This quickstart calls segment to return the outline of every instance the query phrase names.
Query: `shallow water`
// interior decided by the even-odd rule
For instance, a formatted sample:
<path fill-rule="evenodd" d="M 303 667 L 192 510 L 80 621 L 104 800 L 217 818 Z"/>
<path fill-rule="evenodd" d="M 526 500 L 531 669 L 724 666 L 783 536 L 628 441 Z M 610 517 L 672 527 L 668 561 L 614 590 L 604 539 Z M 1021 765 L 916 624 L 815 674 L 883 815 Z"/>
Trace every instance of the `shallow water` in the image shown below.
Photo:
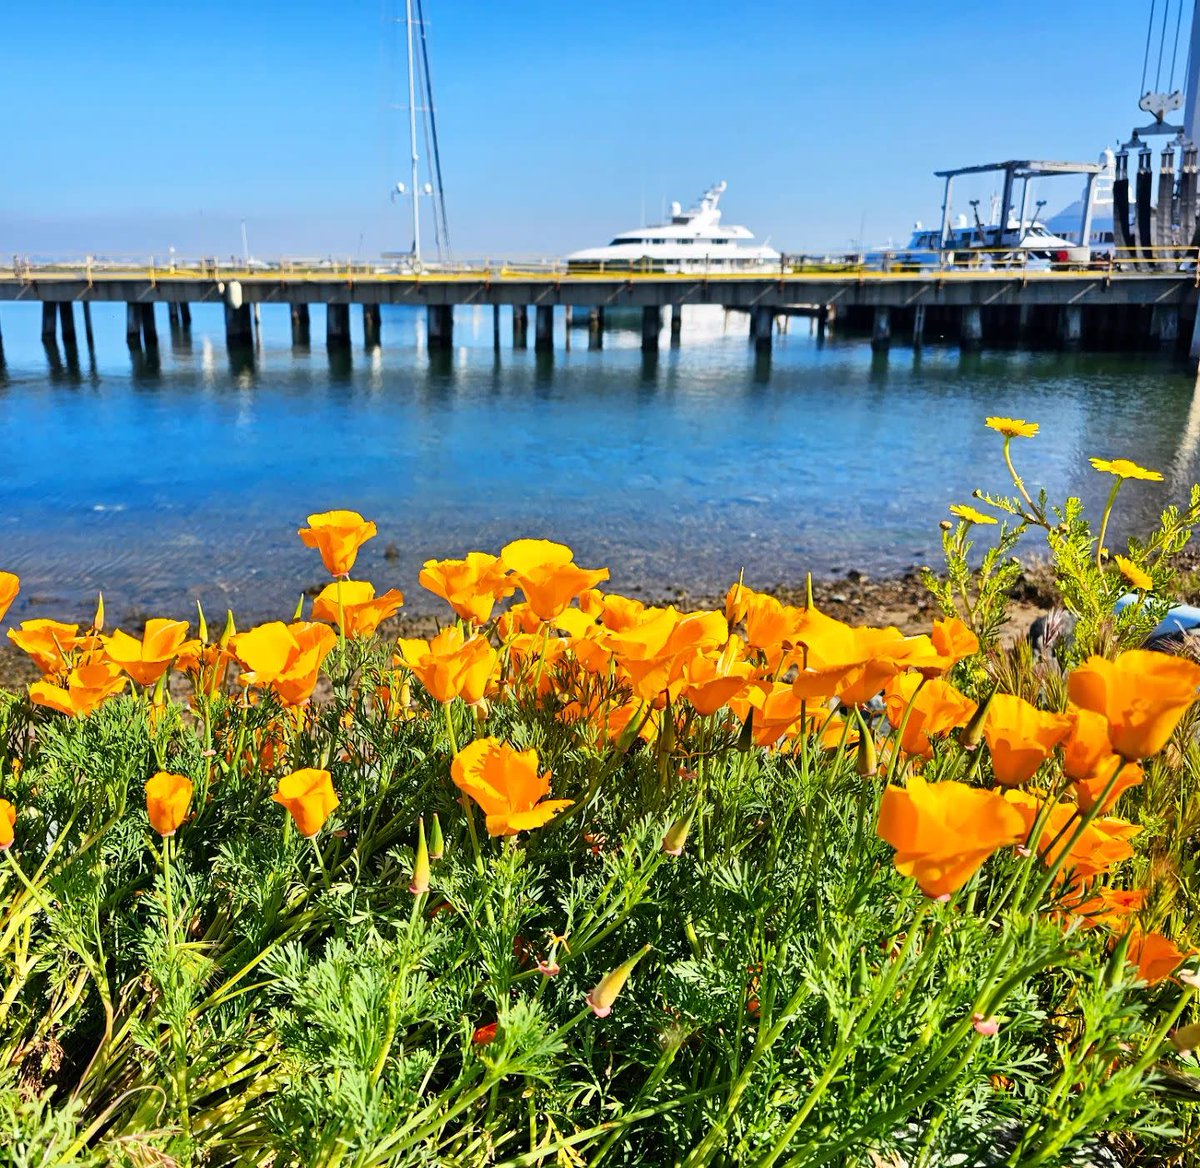
<path fill-rule="evenodd" d="M 420 562 L 535 534 L 570 542 L 584 566 L 609 565 L 614 589 L 662 595 L 674 587 L 713 592 L 746 568 L 746 582 L 763 586 L 856 567 L 878 575 L 940 558 L 938 520 L 976 486 L 1004 491 L 1001 439 L 981 424 L 985 414 L 1011 414 L 1041 422 L 1038 439 L 1013 444 L 1028 483 L 1045 484 L 1052 498 L 1080 492 L 1097 515 L 1111 480 L 1090 470 L 1088 455 L 1127 456 L 1164 472 L 1165 484 L 1126 483 L 1119 508 L 1120 526 L 1141 529 L 1200 476 L 1200 410 L 1191 376 L 1157 358 L 998 352 L 963 356 L 956 348 L 895 349 L 880 359 L 859 339 L 816 339 L 801 319 L 764 360 L 748 347 L 746 317 L 706 309 L 684 319 L 682 346 L 643 358 L 636 318 L 606 333 L 604 351 L 588 352 L 585 329 L 574 329 L 566 351 L 560 312 L 553 355 L 511 350 L 507 316 L 499 354 L 493 352 L 491 310 L 458 310 L 452 353 L 426 353 L 423 314 L 384 309 L 382 350 L 364 351 L 357 310 L 353 351 L 332 359 L 323 346 L 323 312 L 313 309 L 313 351 L 292 353 L 286 308 L 267 307 L 253 360 L 227 354 L 220 307 L 195 306 L 190 340 L 171 335 L 160 307 L 158 360 L 131 355 L 124 341 L 124 305 L 95 305 L 96 348 L 73 359 L 41 345 L 39 306 L 0 304 L 6 364 L 0 376 L 0 425 L 6 440 L 0 479 L 0 565 L 25 581 L 14 617 L 83 615 L 101 587 L 114 618 L 185 613 L 198 596 L 211 614 L 231 604 L 244 619 L 291 615 L 299 590 L 323 580 L 316 556 L 294 534 L 309 512 L 350 507 L 377 521 L 381 535 L 363 548 L 355 576 L 404 590 L 412 607 L 431 607 L 415 582 Z"/>

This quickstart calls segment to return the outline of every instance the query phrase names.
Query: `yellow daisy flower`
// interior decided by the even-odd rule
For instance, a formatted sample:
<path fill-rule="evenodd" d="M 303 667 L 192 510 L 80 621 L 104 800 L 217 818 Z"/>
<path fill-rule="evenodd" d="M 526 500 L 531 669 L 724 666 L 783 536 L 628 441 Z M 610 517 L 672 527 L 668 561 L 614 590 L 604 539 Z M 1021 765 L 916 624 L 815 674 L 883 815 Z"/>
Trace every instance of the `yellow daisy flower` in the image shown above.
<path fill-rule="evenodd" d="M 968 505 L 960 504 L 949 505 L 949 511 L 955 516 L 972 524 L 995 525 L 998 521 L 990 515 L 981 512 Z"/>
<path fill-rule="evenodd" d="M 1148 574 L 1127 558 L 1117 554 L 1113 560 L 1122 575 L 1134 588 L 1145 591 L 1150 591 L 1153 587 L 1153 580 Z"/>
<path fill-rule="evenodd" d="M 1007 437 L 1032 437 L 1038 433 L 1039 424 L 1023 420 L 1004 417 L 992 416 L 985 419 L 986 425 Z"/>
<path fill-rule="evenodd" d="M 1109 460 L 1094 457 L 1090 459 L 1091 465 L 1098 471 L 1111 474 L 1122 479 L 1135 479 L 1149 481 L 1162 481 L 1163 477 L 1161 473 L 1144 468 L 1129 460 L 1120 458 Z"/>

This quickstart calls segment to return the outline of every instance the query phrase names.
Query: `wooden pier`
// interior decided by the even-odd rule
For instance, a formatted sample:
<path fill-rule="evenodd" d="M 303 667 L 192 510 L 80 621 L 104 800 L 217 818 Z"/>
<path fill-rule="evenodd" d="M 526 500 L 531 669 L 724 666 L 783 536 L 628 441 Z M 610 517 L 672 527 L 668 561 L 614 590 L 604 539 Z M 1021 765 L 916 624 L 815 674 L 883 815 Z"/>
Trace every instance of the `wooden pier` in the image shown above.
<path fill-rule="evenodd" d="M 192 303 L 223 304 L 228 347 L 235 350 L 253 344 L 255 316 L 274 304 L 290 309 L 293 342 L 302 348 L 311 342 L 310 306 L 324 305 L 326 344 L 333 351 L 350 345 L 350 306 L 360 306 L 367 346 L 381 344 L 383 304 L 425 308 L 429 349 L 447 349 L 453 344 L 454 307 L 492 306 L 498 312 L 493 335 L 500 345 L 499 309 L 512 307 L 512 346 L 526 348 L 532 309 L 537 349 L 553 346 L 555 310 L 577 310 L 587 320 L 589 347 L 601 346 L 606 313 L 612 310 L 641 310 L 643 349 L 657 350 L 666 311 L 670 313 L 670 341 L 681 341 L 681 306 L 714 305 L 748 314 L 747 336 L 760 349 L 770 349 L 780 315 L 814 316 L 819 336 L 831 324 L 870 336 L 875 349 L 942 338 L 971 349 L 992 344 L 1057 344 L 1064 348 L 1163 348 L 1200 361 L 1200 271 L 1056 270 L 960 270 L 904 272 L 836 268 L 705 274 L 586 272 L 482 267 L 418 273 L 389 271 L 365 265 L 314 268 L 285 265 L 247 271 L 204 263 L 177 270 L 55 265 L 0 268 L 0 330 L 3 301 L 41 302 L 43 338 L 75 343 L 75 302 L 81 303 L 89 339 L 91 304 L 109 302 L 127 305 L 127 338 L 132 347 L 156 346 L 155 305 L 165 304 L 172 327 L 189 324 Z"/>

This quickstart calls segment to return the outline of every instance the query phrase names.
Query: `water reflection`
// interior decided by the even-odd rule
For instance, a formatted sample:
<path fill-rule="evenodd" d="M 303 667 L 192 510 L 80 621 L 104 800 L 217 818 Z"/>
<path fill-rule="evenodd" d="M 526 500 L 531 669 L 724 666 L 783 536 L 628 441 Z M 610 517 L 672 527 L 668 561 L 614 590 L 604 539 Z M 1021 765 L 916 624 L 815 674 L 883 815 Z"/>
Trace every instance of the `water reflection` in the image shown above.
<path fill-rule="evenodd" d="M 101 585 L 115 608 L 183 613 L 193 595 L 217 609 L 231 603 L 246 617 L 289 615 L 295 589 L 319 581 L 319 569 L 293 533 L 309 511 L 352 506 L 377 520 L 381 534 L 360 556 L 362 578 L 407 590 L 410 606 L 433 605 L 414 585 L 421 560 L 537 534 L 573 543 L 582 561 L 610 564 L 616 588 L 717 590 L 745 566 L 749 582 L 767 584 L 852 565 L 879 573 L 937 559 L 939 518 L 976 488 L 1005 489 L 999 443 L 981 419 L 996 412 L 1037 419 L 1043 432 L 1018 450 L 1022 474 L 1057 498 L 1076 491 L 1097 511 L 1107 485 L 1087 465 L 1088 455 L 1127 456 L 1165 472 L 1165 485 L 1127 483 L 1117 513 L 1127 525 L 1144 526 L 1200 476 L 1200 398 L 1195 379 L 1154 358 L 983 351 L 928 345 L 916 353 L 898 342 L 886 359 L 830 330 L 823 343 L 812 323 L 776 337 L 770 353 L 748 345 L 745 316 L 684 315 L 681 346 L 643 354 L 638 313 L 604 334 L 604 348 L 513 349 L 508 318 L 497 351 L 488 312 L 460 313 L 452 351 L 426 351 L 424 311 L 384 308 L 382 348 L 293 350 L 288 308 L 264 305 L 256 346 L 226 351 L 221 305 L 195 305 L 192 329 L 173 325 L 162 349 L 126 349 L 124 305 L 95 305 L 95 354 L 83 373 L 78 347 L 42 346 L 35 306 L 6 306 L 0 426 L 24 437 L 9 453 L 0 483 L 3 566 L 26 576 L 29 593 L 54 595 L 83 613 Z M 63 460 L 83 434 L 88 435 L 88 458 Z M 88 376 L 89 394 L 47 393 L 48 387 L 79 385 Z"/>

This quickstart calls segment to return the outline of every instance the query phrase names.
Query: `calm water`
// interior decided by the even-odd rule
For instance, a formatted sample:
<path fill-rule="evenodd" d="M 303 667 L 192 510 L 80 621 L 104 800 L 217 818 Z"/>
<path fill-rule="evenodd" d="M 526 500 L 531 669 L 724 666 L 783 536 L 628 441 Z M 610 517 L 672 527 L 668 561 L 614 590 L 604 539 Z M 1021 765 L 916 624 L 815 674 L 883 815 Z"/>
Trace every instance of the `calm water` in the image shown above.
<path fill-rule="evenodd" d="M 635 328 L 609 331 L 603 352 L 588 352 L 584 329 L 564 351 L 561 314 L 553 358 L 511 350 L 506 316 L 501 353 L 492 353 L 491 310 L 457 312 L 454 352 L 431 360 L 423 345 L 424 315 L 384 309 L 384 349 L 364 352 L 357 311 L 353 353 L 332 360 L 323 348 L 323 312 L 313 309 L 313 352 L 293 355 L 285 308 L 266 308 L 262 340 L 253 362 L 230 361 L 219 307 L 194 307 L 190 342 L 171 337 L 161 308 L 158 361 L 133 360 L 124 342 L 124 306 L 95 306 L 96 353 L 73 362 L 41 345 L 38 306 L 0 304 L 6 362 L 0 381 L 0 415 L 5 455 L 0 467 L 0 564 L 26 581 L 14 615 L 81 615 L 101 587 L 115 618 L 151 613 L 184 615 L 195 596 L 214 612 L 231 603 L 244 618 L 289 615 L 301 588 L 321 581 L 317 559 L 294 535 L 308 513 L 341 506 L 377 520 L 381 536 L 364 547 L 356 575 L 405 590 L 412 607 L 428 606 L 415 582 L 420 562 L 535 534 L 569 542 L 584 565 L 610 565 L 614 588 L 659 595 L 678 585 L 694 591 L 724 587 L 744 565 L 748 582 L 764 585 L 857 567 L 878 574 L 939 558 L 938 521 L 975 486 L 1005 488 L 999 438 L 981 425 L 986 413 L 1012 414 L 1041 421 L 1042 435 L 1019 446 L 1020 467 L 1055 496 L 1078 491 L 1098 510 L 1109 482 L 1087 467 L 1088 454 L 1128 456 L 1165 472 L 1164 485 L 1126 484 L 1122 516 L 1138 527 L 1200 476 L 1200 411 L 1189 376 L 1153 358 L 928 350 L 916 357 L 902 345 L 881 361 L 859 340 L 816 341 L 800 320 L 764 362 L 747 346 L 745 317 L 685 319 L 682 346 L 644 360 Z"/>

